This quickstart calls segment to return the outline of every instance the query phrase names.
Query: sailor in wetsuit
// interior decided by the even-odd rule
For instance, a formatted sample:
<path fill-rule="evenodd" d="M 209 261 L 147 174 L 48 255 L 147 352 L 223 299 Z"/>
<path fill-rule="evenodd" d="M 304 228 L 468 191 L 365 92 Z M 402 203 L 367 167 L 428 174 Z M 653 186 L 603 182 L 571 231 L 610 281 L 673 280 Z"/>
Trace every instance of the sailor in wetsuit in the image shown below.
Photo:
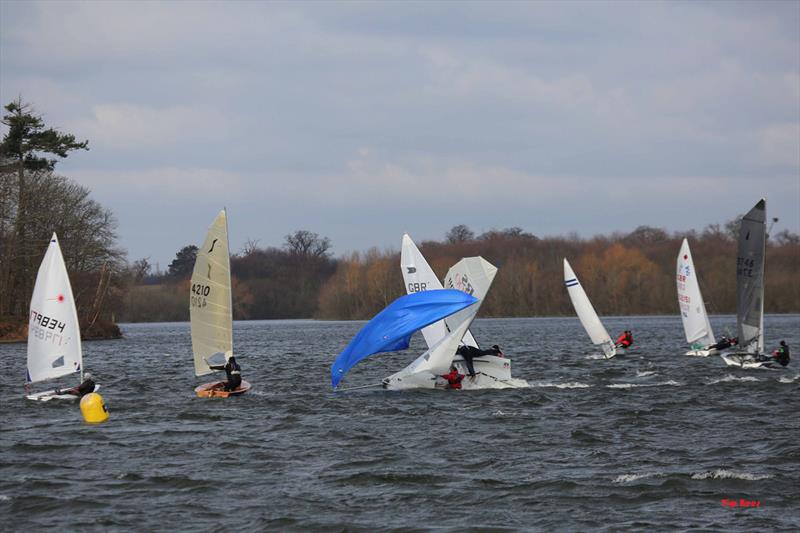
<path fill-rule="evenodd" d="M 460 374 L 454 365 L 451 365 L 449 374 L 439 375 L 443 378 L 448 382 L 447 389 L 461 389 L 462 387 L 461 383 L 464 377 L 462 374 Z"/>
<path fill-rule="evenodd" d="M 627 350 L 634 342 L 631 330 L 625 330 L 618 338 L 615 344 L 617 347 L 621 347 Z"/>
<path fill-rule="evenodd" d="M 738 339 L 736 338 L 731 339 L 726 335 L 723 334 L 719 340 L 716 344 L 709 345 L 707 349 L 711 350 L 714 349 L 721 351 L 726 349 L 733 345 L 738 344 Z"/>
<path fill-rule="evenodd" d="M 89 372 L 84 373 L 84 381 L 79 386 L 64 390 L 57 388 L 55 390 L 55 394 L 67 394 L 74 395 L 80 398 L 94 391 L 96 385 L 92 378 L 92 374 Z"/>
<path fill-rule="evenodd" d="M 503 358 L 503 353 L 498 345 L 494 344 L 491 349 L 481 350 L 480 348 L 467 345 L 460 345 L 455 354 L 461 355 L 464 360 L 467 367 L 468 373 L 471 378 L 475 377 L 475 372 L 472 359 L 486 355 L 495 355 Z"/>
<path fill-rule="evenodd" d="M 209 365 L 209 368 L 213 370 L 225 370 L 227 378 L 227 382 L 222 389 L 229 392 L 234 390 L 240 386 L 242 381 L 241 374 L 241 369 L 236 361 L 234 356 L 231 356 L 227 361 L 225 365 Z"/>
<path fill-rule="evenodd" d="M 787 366 L 790 361 L 789 348 L 785 341 L 782 340 L 779 347 L 774 351 L 772 356 L 777 362 L 783 366 Z"/>

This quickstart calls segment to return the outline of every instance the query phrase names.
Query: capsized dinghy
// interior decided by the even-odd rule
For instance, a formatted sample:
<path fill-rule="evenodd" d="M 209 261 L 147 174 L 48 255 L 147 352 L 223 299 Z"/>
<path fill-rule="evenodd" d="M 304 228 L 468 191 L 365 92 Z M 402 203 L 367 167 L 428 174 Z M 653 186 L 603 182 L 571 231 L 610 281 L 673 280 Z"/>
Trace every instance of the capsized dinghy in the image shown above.
<path fill-rule="evenodd" d="M 467 293 L 483 301 L 487 294 L 498 269 L 481 257 L 463 258 L 449 269 L 444 281 L 445 286 Z M 529 386 L 526 380 L 511 378 L 511 358 L 486 355 L 472 359 L 476 374 L 475 378 L 465 378 L 462 383 L 462 389 L 507 388 L 519 388 Z M 404 234 L 402 239 L 401 254 L 401 266 L 407 293 L 444 288 L 433 271 L 408 234 Z M 428 348 L 432 349 L 462 321 L 464 317 L 457 314 L 432 324 L 422 330 Z M 459 355 L 455 355 L 452 361 L 459 373 L 466 376 L 468 372 L 464 359 Z M 478 347 L 478 343 L 468 328 L 459 342 L 464 345 Z"/>
<path fill-rule="evenodd" d="M 214 364 L 222 364 L 233 356 L 232 299 L 230 268 L 230 260 L 226 211 L 222 210 L 212 223 L 202 246 L 198 251 L 191 280 L 190 297 L 190 314 L 191 334 L 195 373 L 197 377 L 209 374 L 213 371 L 209 366 L 209 360 L 214 359 Z M 245 381 L 233 391 L 222 391 L 217 389 L 226 382 L 215 381 L 201 385 L 194 390 L 199 397 L 226 397 L 242 394 L 250 389 L 250 384 Z"/>
<path fill-rule="evenodd" d="M 688 240 L 684 238 L 677 259 L 677 266 L 676 281 L 679 306 L 686 339 L 691 344 L 691 350 L 684 355 L 695 356 L 703 356 L 716 355 L 720 352 L 715 348 L 709 348 L 717 343 L 716 342 L 708 317 L 700 289 L 696 270 L 694 266 Z"/>
<path fill-rule="evenodd" d="M 752 369 L 768 367 L 778 367 L 771 358 L 764 354 L 764 326 L 763 322 L 765 249 L 766 235 L 766 201 L 762 198 L 743 218 L 740 223 L 737 259 L 737 314 L 738 350 L 721 354 L 721 358 L 729 365 L 745 369 Z"/>
<path fill-rule="evenodd" d="M 80 381 L 83 381 L 82 353 L 79 323 L 71 286 L 56 234 L 54 232 L 38 272 L 30 305 L 27 353 L 27 384 L 49 380 L 74 373 L 80 373 Z M 72 394 L 57 393 L 55 389 L 26 395 L 27 399 L 37 401 L 48 401 L 53 399 L 76 400 L 79 396 Z M 95 384 L 95 391 L 100 387 Z"/>
<path fill-rule="evenodd" d="M 453 289 L 443 289 L 419 292 L 400 297 L 394 301 L 365 325 L 336 359 L 331 367 L 331 383 L 334 390 L 349 370 L 360 361 L 373 354 L 403 350 L 409 347 L 411 337 L 416 331 L 476 304 L 478 300 L 472 296 Z M 405 375 L 399 376 L 402 383 L 435 382 L 436 376 L 447 371 L 458 344 L 457 335 L 463 335 L 471 320 L 461 323 L 455 332 L 447 335 L 443 341 L 417 359 L 415 368 L 407 367 Z"/>

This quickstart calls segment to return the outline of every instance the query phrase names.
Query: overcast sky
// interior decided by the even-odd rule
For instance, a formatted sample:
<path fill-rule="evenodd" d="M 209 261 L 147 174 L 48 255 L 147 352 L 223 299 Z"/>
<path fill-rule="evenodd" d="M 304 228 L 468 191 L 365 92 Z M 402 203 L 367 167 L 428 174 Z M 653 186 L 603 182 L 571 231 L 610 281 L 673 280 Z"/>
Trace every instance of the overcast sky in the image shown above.
<path fill-rule="evenodd" d="M 3 106 L 21 94 L 53 126 L 89 141 L 91 151 L 74 153 L 58 165 L 59 172 L 92 189 L 94 198 L 116 214 L 121 244 L 132 261 L 145 256 L 164 269 L 180 247 L 200 243 L 219 208 L 228 207 L 232 253 L 250 239 L 262 246 L 280 246 L 286 234 L 302 228 L 330 237 L 337 255 L 374 246 L 398 249 L 403 231 L 418 241 L 441 238 L 455 224 L 465 224 L 478 233 L 517 225 L 539 236 L 577 233 L 585 237 L 647 225 L 682 231 L 729 220 L 767 197 L 768 215 L 782 218 L 777 228 L 800 232 L 800 2 L 533 2 L 353 3 L 169 2 L 0 2 L 0 7 L 0 96 Z"/>

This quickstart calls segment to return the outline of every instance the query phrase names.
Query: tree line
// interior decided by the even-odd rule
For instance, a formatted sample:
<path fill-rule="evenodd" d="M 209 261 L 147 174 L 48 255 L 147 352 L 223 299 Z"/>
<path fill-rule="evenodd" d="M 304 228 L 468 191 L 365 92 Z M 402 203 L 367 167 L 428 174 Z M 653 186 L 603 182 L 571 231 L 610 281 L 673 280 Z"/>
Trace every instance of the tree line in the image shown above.
<path fill-rule="evenodd" d="M 674 314 L 678 311 L 675 280 L 676 260 L 682 239 L 688 237 L 709 313 L 736 313 L 735 265 L 738 219 L 696 231 L 668 233 L 665 229 L 642 226 L 631 232 L 583 239 L 575 236 L 541 238 L 517 228 L 494 230 L 476 236 L 465 224 L 453 227 L 442 241 L 425 241 L 417 244 L 440 280 L 460 258 L 480 255 L 498 267 L 498 273 L 480 314 L 487 317 L 510 317 L 572 315 L 574 311 L 563 283 L 563 259 L 567 257 L 600 315 Z M 261 248 L 250 246 L 231 257 L 235 319 L 257 319 L 313 317 L 324 319 L 368 319 L 404 293 L 399 252 L 374 249 L 336 259 L 329 257 L 330 240 L 303 230 L 287 236 L 283 248 Z M 187 320 L 188 280 L 194 260 L 186 247 L 177 253 L 168 273 L 130 290 L 126 320 Z M 800 257 L 800 236 L 784 230 L 767 239 L 766 310 L 777 314 L 800 311 L 800 278 L 797 268 Z M 291 244 L 298 234 L 311 243 L 323 243 L 313 255 Z"/>
<path fill-rule="evenodd" d="M 154 273 L 147 258 L 127 263 L 125 251 L 118 245 L 114 215 L 90 197 L 90 190 L 55 172 L 57 162 L 72 153 L 89 149 L 88 142 L 47 127 L 31 106 L 19 99 L 7 104 L 2 122 L 8 129 L 0 144 L 0 338 L 24 338 L 29 303 L 38 267 L 53 231 L 58 234 L 77 304 L 84 337 L 112 337 L 120 333 L 114 321 L 180 321 L 188 319 L 189 281 L 197 252 L 195 244 L 180 248 L 166 273 Z M 735 313 L 735 265 L 738 219 L 697 231 L 675 232 L 644 226 L 633 231 L 586 239 L 576 236 L 539 237 L 516 227 L 490 231 L 477 235 L 464 224 L 454 226 L 441 241 L 430 240 L 416 243 L 440 279 L 462 257 L 481 255 L 500 269 L 481 311 L 481 317 L 570 315 L 574 313 L 563 283 L 562 258 L 568 258 L 600 315 L 676 314 L 675 262 L 682 238 L 689 238 L 703 293 L 710 313 Z M 253 240 L 231 256 L 234 319 L 316 318 L 327 319 L 367 319 L 404 293 L 399 252 L 370 250 L 338 258 L 331 257 L 331 240 L 309 230 L 298 230 L 285 236 L 283 245 L 262 247 Z M 800 312 L 800 236 L 785 230 L 768 238 L 765 307 L 768 313 Z"/>

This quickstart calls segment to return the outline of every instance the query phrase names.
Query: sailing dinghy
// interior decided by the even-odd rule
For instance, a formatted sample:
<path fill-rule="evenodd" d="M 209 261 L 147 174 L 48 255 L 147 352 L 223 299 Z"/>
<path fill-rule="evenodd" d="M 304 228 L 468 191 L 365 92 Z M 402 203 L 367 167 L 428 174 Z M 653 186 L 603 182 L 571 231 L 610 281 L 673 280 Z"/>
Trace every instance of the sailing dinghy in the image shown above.
<path fill-rule="evenodd" d="M 82 351 L 79 324 L 75 303 L 68 275 L 56 234 L 53 233 L 47 250 L 38 271 L 30 306 L 27 352 L 27 385 L 53 379 L 75 373 L 81 374 L 79 384 L 83 379 Z M 53 399 L 72 400 L 78 399 L 78 395 L 58 393 L 55 389 L 42 392 L 26 395 L 27 400 L 48 401 Z M 96 384 L 95 391 L 100 387 Z"/>
<path fill-rule="evenodd" d="M 773 359 L 764 354 L 764 275 L 766 232 L 766 201 L 762 198 L 743 218 L 740 223 L 737 262 L 737 319 L 738 347 L 737 351 L 724 352 L 721 356 L 727 365 L 748 369 L 768 367 L 775 367 Z"/>
<path fill-rule="evenodd" d="M 564 280 L 567 290 L 576 312 L 584 328 L 591 339 L 593 344 L 601 346 L 606 359 L 610 359 L 617 354 L 615 345 L 604 326 L 600 320 L 587 295 L 567 260 L 564 258 Z"/>
<path fill-rule="evenodd" d="M 411 337 L 416 331 L 463 310 L 469 310 L 463 321 L 452 331 L 403 370 L 384 380 L 383 387 L 394 389 L 419 388 L 434 388 L 438 376 L 448 371 L 460 339 L 468 328 L 477 310 L 478 299 L 463 292 L 451 289 L 418 291 L 395 300 L 365 325 L 336 359 L 331 367 L 331 383 L 334 391 L 348 371 L 357 363 L 373 354 L 403 350 L 409 347 Z"/>
<path fill-rule="evenodd" d="M 498 269 L 481 257 L 463 258 L 449 269 L 444 281 L 444 285 L 469 294 L 477 298 L 482 302 L 486 297 Z M 529 386 L 526 380 L 511 378 L 511 362 L 509 358 L 492 355 L 486 355 L 472 359 L 476 377 L 462 380 L 462 389 L 509 388 L 520 388 Z M 401 267 L 407 293 L 444 288 L 433 271 L 408 234 L 404 234 L 402 239 L 401 254 Z M 422 333 L 429 349 L 433 347 L 459 324 L 463 321 L 463 317 L 457 314 L 437 322 L 423 329 Z M 455 355 L 452 361 L 459 373 L 464 375 L 468 373 L 465 362 L 460 355 Z M 478 342 L 468 329 L 460 340 L 460 344 L 479 347 Z"/>
<path fill-rule="evenodd" d="M 210 226 L 204 243 L 198 251 L 191 280 L 190 299 L 190 314 L 191 334 L 195 373 L 198 377 L 212 373 L 209 364 L 223 364 L 233 356 L 232 313 L 232 299 L 227 220 L 225 210 L 222 210 Z M 251 384 L 243 380 L 241 385 L 232 391 L 222 390 L 227 380 L 206 383 L 197 387 L 195 391 L 199 397 L 225 397 L 243 394 L 251 388 Z"/>
<path fill-rule="evenodd" d="M 677 269 L 676 278 L 678 299 L 686 340 L 690 343 L 691 349 L 684 355 L 705 357 L 718 354 L 718 349 L 709 347 L 717 344 L 710 324 L 700 289 L 697 274 L 693 262 L 688 240 L 684 238 L 677 259 Z"/>

